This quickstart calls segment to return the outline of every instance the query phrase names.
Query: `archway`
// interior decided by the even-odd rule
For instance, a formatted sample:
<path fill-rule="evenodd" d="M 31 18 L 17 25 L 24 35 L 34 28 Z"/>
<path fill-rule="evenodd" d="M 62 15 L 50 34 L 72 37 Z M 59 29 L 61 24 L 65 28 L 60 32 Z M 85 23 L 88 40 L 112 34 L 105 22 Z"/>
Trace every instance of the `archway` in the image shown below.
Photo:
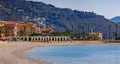
<path fill-rule="evenodd" d="M 27 41 L 27 38 L 25 36 L 24 41 Z"/>
<path fill-rule="evenodd" d="M 29 41 L 31 41 L 31 37 L 29 37 Z"/>
<path fill-rule="evenodd" d="M 62 41 L 62 38 L 60 36 L 59 41 Z"/>
<path fill-rule="evenodd" d="M 37 41 L 37 37 L 35 37 L 36 42 Z"/>
<path fill-rule="evenodd" d="M 23 40 L 23 37 L 21 37 L 21 40 Z"/>
<path fill-rule="evenodd" d="M 49 36 L 49 41 L 51 41 L 51 38 Z"/>
<path fill-rule="evenodd" d="M 41 40 L 39 36 L 38 40 L 40 41 Z"/>
<path fill-rule="evenodd" d="M 54 38 L 52 38 L 52 41 L 54 41 Z"/>

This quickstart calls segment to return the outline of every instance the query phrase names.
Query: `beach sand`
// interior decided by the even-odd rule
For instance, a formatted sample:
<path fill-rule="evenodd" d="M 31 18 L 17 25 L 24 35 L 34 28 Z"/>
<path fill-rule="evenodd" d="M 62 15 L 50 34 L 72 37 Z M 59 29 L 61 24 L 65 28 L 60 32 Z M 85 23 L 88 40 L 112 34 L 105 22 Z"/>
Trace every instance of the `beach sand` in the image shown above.
<path fill-rule="evenodd" d="M 38 59 L 40 60 L 37 59 L 34 59 L 25 55 L 24 52 L 27 50 L 33 49 L 33 48 L 37 47 L 41 47 L 56 46 L 61 46 L 65 45 L 63 46 L 72 45 L 87 45 L 93 43 L 91 44 L 96 44 L 94 43 L 98 44 L 101 43 L 102 45 L 102 42 L 98 42 L 96 43 L 96 41 L 92 42 L 83 41 L 79 42 L 81 41 L 73 41 L 75 42 L 71 41 L 73 42 L 69 41 L 64 41 L 66 42 L 49 42 L 51 43 L 46 42 L 42 43 L 43 42 L 12 42 L 4 43 L 0 43 L 0 64 L 52 64 L 52 63 Z"/>

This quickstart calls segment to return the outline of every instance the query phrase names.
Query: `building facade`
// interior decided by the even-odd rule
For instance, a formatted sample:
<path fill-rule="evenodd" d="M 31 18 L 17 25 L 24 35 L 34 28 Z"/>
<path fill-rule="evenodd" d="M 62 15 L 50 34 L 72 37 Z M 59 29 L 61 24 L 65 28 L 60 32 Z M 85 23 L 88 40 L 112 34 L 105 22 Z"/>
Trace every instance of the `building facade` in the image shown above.
<path fill-rule="evenodd" d="M 102 36 L 103 37 L 101 32 L 92 32 L 88 33 L 88 39 L 93 40 L 102 40 Z"/>
<path fill-rule="evenodd" d="M 33 33 L 36 32 L 34 33 L 39 33 L 43 34 L 45 32 L 43 31 L 47 31 L 47 33 L 53 32 L 52 31 L 52 29 L 50 28 L 44 28 L 36 27 L 38 26 L 34 23 L 30 22 L 21 22 L 7 21 L 0 21 L 0 26 L 4 27 L 5 29 L 5 34 L 6 38 L 8 36 L 29 36 Z M 45 30 L 45 29 L 46 29 L 47 30 Z"/>

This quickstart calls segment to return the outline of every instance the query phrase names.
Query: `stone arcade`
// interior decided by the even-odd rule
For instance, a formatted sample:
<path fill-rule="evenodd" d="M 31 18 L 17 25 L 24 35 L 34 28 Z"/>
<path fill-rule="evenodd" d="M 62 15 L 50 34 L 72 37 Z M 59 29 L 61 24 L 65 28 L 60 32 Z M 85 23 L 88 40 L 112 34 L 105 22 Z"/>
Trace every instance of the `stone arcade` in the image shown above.
<path fill-rule="evenodd" d="M 65 41 L 70 40 L 70 37 L 68 36 L 19 36 L 15 37 L 7 37 L 7 39 L 12 39 L 26 41 L 41 41 L 45 42 L 52 41 Z"/>

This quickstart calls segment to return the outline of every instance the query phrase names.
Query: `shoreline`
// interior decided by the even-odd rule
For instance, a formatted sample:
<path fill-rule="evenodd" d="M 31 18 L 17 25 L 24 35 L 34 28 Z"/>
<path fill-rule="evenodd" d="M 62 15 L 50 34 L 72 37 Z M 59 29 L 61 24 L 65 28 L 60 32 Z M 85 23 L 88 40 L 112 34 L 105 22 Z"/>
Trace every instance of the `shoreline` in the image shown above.
<path fill-rule="evenodd" d="M 52 64 L 52 63 L 42 60 L 33 58 L 28 56 L 28 55 L 25 54 L 26 51 L 33 49 L 37 47 L 43 47 L 39 45 L 33 45 L 35 46 L 32 46 L 28 47 L 30 46 L 23 48 L 21 49 L 23 50 L 20 49 L 16 51 L 12 52 L 14 53 L 11 53 L 22 59 L 26 59 L 29 60 L 29 63 L 27 63 L 28 61 L 25 63 L 30 64 Z M 29 41 L 28 43 L 30 43 Z M 24 63 L 23 62 L 23 64 L 24 64 Z"/>
<path fill-rule="evenodd" d="M 0 48 L 1 46 L 0 51 L 0 64 L 53 64 L 51 62 L 47 62 L 47 61 L 41 59 L 37 59 L 30 57 L 25 54 L 25 51 L 35 49 L 33 48 L 42 47 L 57 46 L 64 46 L 79 45 L 91 45 L 95 44 L 96 45 L 101 44 L 105 45 L 103 44 L 111 44 L 109 45 L 116 44 L 120 44 L 120 43 L 106 43 L 94 41 L 95 42 L 87 41 L 72 41 L 72 44 L 71 41 L 65 41 L 63 42 L 59 43 L 61 42 L 55 42 L 57 43 L 53 42 L 46 43 L 40 42 L 34 42 L 36 43 L 30 42 L 12 42 L 4 43 L 0 43 Z"/>

